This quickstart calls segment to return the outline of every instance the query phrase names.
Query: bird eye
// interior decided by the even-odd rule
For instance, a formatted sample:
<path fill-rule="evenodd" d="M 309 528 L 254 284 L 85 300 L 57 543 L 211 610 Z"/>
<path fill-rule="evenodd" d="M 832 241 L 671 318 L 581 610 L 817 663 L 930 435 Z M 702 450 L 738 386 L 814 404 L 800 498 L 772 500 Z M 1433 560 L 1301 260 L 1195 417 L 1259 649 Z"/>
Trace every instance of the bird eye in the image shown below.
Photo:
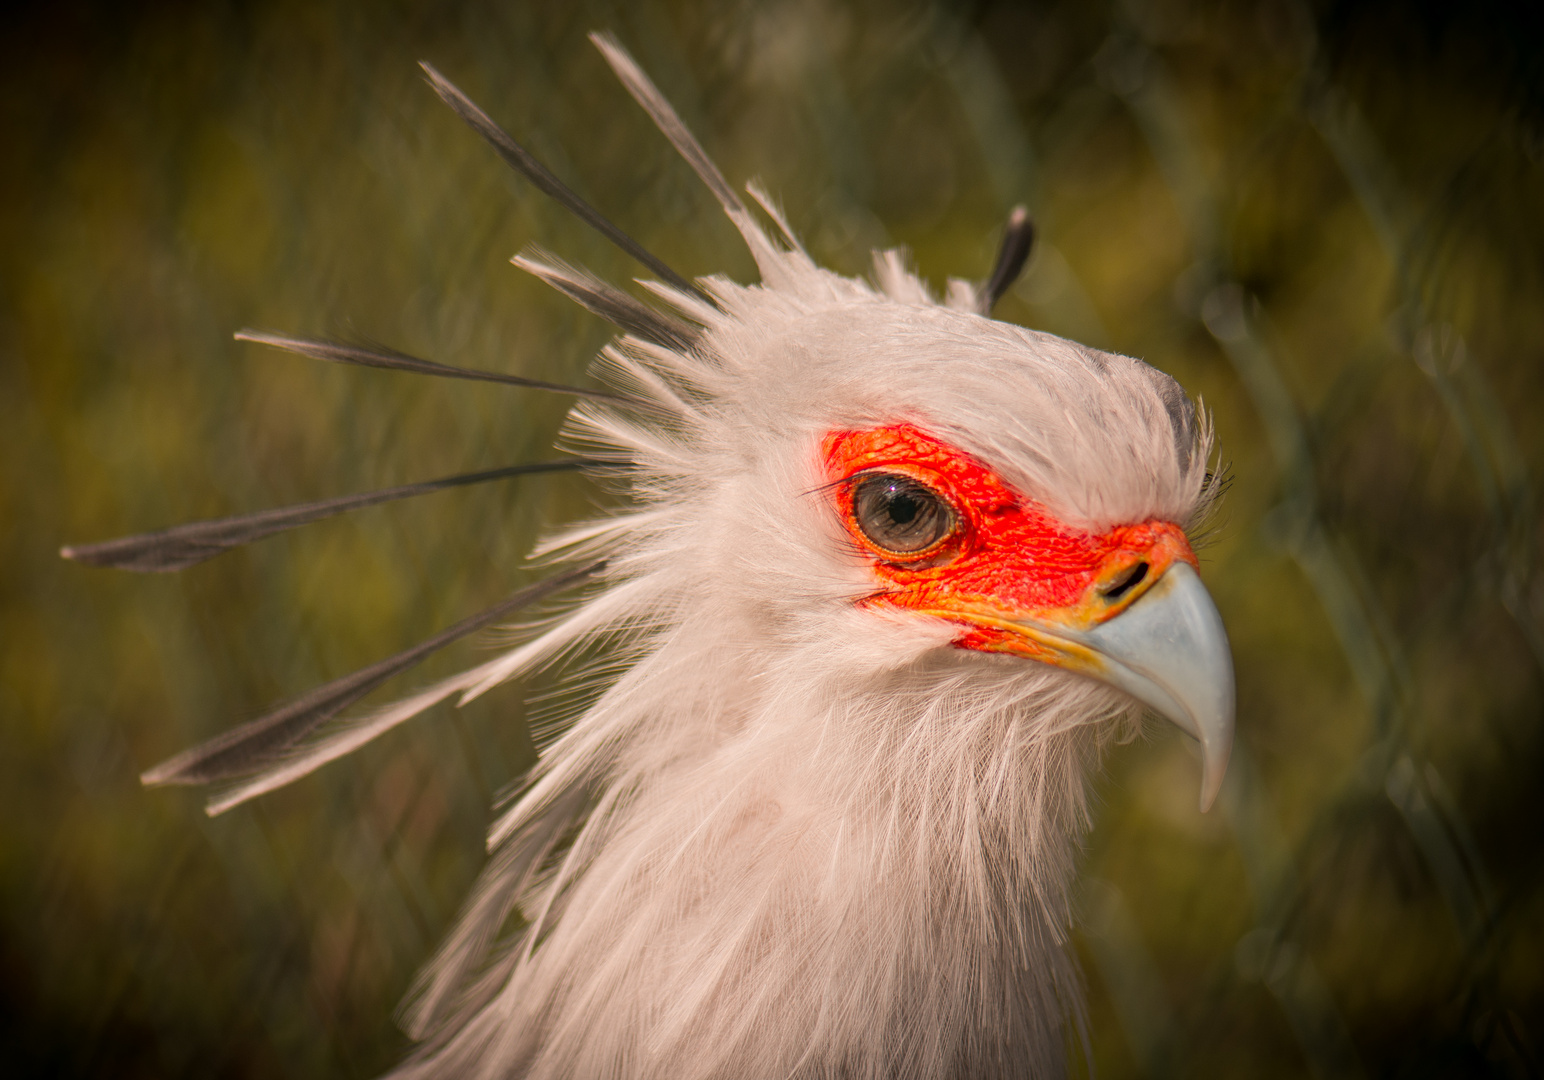
<path fill-rule="evenodd" d="M 852 512 L 857 525 L 867 539 L 887 554 L 911 556 L 928 551 L 955 532 L 956 517 L 948 502 L 941 496 L 921 483 L 901 475 L 878 473 L 859 477 L 852 494 Z"/>

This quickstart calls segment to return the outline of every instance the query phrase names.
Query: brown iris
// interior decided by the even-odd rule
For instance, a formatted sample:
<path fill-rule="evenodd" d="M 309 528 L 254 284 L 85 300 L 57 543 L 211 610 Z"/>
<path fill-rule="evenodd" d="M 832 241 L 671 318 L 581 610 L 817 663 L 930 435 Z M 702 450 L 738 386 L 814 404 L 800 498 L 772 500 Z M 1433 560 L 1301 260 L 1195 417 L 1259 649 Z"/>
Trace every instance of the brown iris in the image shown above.
<path fill-rule="evenodd" d="M 956 516 L 951 506 L 942 496 L 922 483 L 900 474 L 877 472 L 859 476 L 852 489 L 852 513 L 857 526 L 868 540 L 884 553 L 904 558 L 914 557 L 929 552 L 950 536 L 956 528 Z"/>

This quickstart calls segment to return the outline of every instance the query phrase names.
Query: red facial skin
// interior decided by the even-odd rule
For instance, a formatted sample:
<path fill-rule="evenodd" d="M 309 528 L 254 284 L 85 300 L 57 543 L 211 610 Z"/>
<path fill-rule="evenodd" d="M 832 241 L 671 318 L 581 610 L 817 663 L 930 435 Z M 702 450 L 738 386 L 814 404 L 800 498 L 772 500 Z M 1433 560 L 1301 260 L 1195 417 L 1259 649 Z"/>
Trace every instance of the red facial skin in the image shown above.
<path fill-rule="evenodd" d="M 1178 560 L 1197 566 L 1197 559 L 1178 524 L 1157 520 L 1121 525 L 1099 535 L 1065 525 L 969 454 L 905 422 L 877 428 L 833 431 L 822 440 L 823 459 L 837 511 L 860 551 L 870 556 L 878 589 L 860 602 L 946 618 L 961 624 L 958 648 L 1017 654 L 1066 666 L 1083 667 L 1054 636 L 1025 631 L 1025 623 L 1083 631 L 1125 609 Z M 909 554 L 888 553 L 869 540 L 854 518 L 852 481 L 869 472 L 901 474 L 930 488 L 952 505 L 956 523 L 953 532 L 928 550 Z M 1106 596 L 1141 561 L 1149 564 L 1145 577 L 1113 599 Z"/>

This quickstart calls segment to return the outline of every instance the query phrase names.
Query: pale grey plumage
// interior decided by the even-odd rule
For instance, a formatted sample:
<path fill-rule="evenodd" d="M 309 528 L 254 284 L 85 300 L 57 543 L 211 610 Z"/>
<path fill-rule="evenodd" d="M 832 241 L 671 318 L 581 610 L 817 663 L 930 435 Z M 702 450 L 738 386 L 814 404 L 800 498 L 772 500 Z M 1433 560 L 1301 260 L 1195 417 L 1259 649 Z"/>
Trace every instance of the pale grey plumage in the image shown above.
<path fill-rule="evenodd" d="M 1066 951 L 1072 865 L 1086 818 L 1084 782 L 1103 744 L 1133 734 L 1141 705 L 1107 683 L 1018 657 L 956 648 L 958 624 L 857 603 L 875 592 L 874 575 L 830 510 L 820 448 L 829 432 L 902 422 L 925 428 L 987 466 L 1069 528 L 1094 532 L 1131 522 L 1195 522 L 1208 506 L 1209 423 L 1171 379 L 1143 363 L 985 317 L 1027 255 L 1030 224 L 1015 217 L 997 270 L 985 287 L 954 280 L 940 302 L 895 251 L 876 254 L 872 284 L 818 268 L 764 192 L 748 189 L 779 230 L 768 235 L 645 75 L 612 38 L 595 38 L 609 64 L 720 201 L 755 256 L 762 282 L 746 287 L 720 277 L 646 286 L 679 314 L 665 315 L 574 270 L 530 257 L 516 262 L 630 331 L 602 352 L 596 372 L 614 390 L 591 394 L 572 411 L 565 438 L 577 453 L 626 465 L 633 506 L 551 537 L 538 554 L 586 566 L 599 585 L 505 653 L 301 748 L 210 806 L 217 813 L 299 777 L 456 692 L 465 700 L 598 641 L 605 645 L 606 685 L 576 712 L 489 833 L 490 861 L 456 930 L 420 977 L 404 1019 L 421 1046 L 400 1077 L 920 1078 L 1062 1075 L 1067 1027 L 1082 1023 L 1078 974 Z M 481 112 L 427 66 L 437 90 L 497 146 Z"/>

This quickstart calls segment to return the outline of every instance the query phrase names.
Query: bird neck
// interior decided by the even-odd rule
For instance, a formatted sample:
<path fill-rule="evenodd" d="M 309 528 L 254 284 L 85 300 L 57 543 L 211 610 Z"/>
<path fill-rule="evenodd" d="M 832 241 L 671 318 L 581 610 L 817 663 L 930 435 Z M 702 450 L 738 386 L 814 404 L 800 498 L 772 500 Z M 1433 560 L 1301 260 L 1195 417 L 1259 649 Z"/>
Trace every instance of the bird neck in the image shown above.
<path fill-rule="evenodd" d="M 769 666 L 740 663 L 732 646 L 698 641 L 694 649 L 659 648 L 579 723 L 627 729 L 602 794 L 565 865 L 539 902 L 560 894 L 564 913 L 512 981 L 507 997 L 563 1003 L 566 1025 L 586 1014 L 573 1043 L 550 1039 L 538 1053 L 559 1073 L 585 1074 L 642 1054 L 661 1075 L 902 1075 L 875 1062 L 922 1075 L 1022 1075 L 1026 1062 L 1039 1063 L 1034 1075 L 1059 1075 L 1065 1019 L 1076 998 L 1076 971 L 1066 954 L 1067 888 L 1083 816 L 1083 773 L 1094 748 L 1089 726 L 1101 702 L 1061 673 L 1016 661 L 936 649 L 902 667 L 858 673 L 812 663 L 789 650 Z M 593 1034 L 614 1025 L 615 1009 L 637 1018 L 622 1046 Z"/>

